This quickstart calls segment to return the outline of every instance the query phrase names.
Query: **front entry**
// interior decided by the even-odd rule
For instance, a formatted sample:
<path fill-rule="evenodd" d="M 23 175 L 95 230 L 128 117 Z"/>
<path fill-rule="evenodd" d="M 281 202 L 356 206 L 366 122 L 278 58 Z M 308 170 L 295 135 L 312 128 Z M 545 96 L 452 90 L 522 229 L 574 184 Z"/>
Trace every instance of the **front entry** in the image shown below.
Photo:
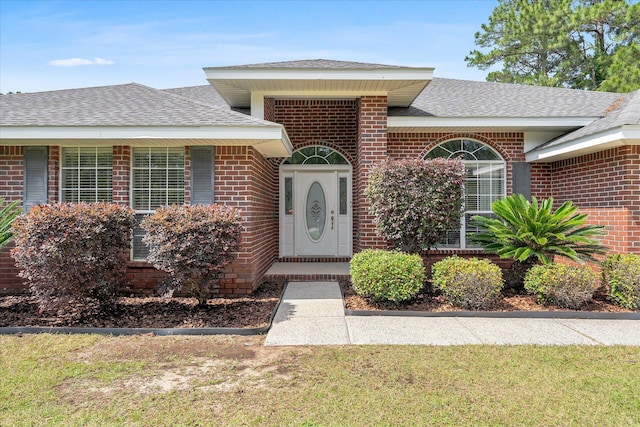
<path fill-rule="evenodd" d="M 290 256 L 315 257 L 321 256 L 334 257 L 348 257 L 352 255 L 352 230 L 351 167 L 347 165 L 300 165 L 286 164 L 280 167 L 280 257 Z"/>

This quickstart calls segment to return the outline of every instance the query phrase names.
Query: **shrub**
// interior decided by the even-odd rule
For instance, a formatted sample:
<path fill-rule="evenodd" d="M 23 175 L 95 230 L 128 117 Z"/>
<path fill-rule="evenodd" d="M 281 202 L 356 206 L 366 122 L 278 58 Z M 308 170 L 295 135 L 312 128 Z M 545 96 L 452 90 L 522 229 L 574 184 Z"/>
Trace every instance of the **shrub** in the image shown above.
<path fill-rule="evenodd" d="M 630 254 L 625 255 L 610 255 L 606 257 L 603 263 L 603 275 L 605 282 L 609 288 L 611 297 L 619 304 L 625 308 L 634 309 L 640 309 L 640 255 Z"/>
<path fill-rule="evenodd" d="M 142 221 L 141 226 L 146 232 L 143 242 L 151 247 L 148 259 L 156 268 L 170 273 L 170 281 L 167 285 L 169 291 L 180 290 L 196 297 L 200 304 L 205 304 L 208 297 L 218 289 L 218 282 L 226 267 L 234 260 L 239 247 L 242 228 L 240 214 L 233 208 L 221 205 L 210 205 L 178 206 L 174 205 L 160 208 L 152 215 L 147 217 Z"/>
<path fill-rule="evenodd" d="M 507 287 L 522 287 L 524 276 L 529 268 L 537 263 L 550 264 L 553 256 L 561 256 L 576 262 L 595 261 L 593 254 L 604 254 L 606 248 L 593 238 L 603 234 L 604 227 L 599 225 L 585 225 L 587 214 L 576 214 L 578 208 L 569 201 L 562 204 L 559 208 L 552 212 L 553 198 L 541 200 L 540 205 L 534 196 L 531 203 L 522 195 L 514 194 L 492 203 L 492 210 L 497 218 L 473 216 L 474 223 L 485 231 L 471 236 L 472 242 L 480 245 L 488 252 L 497 254 L 504 258 L 511 258 L 516 261 L 508 273 Z M 511 274 L 519 271 L 519 274 Z"/>
<path fill-rule="evenodd" d="M 359 295 L 368 296 L 379 302 L 391 302 L 396 303 L 408 300 L 414 297 L 423 286 L 425 278 L 425 270 L 422 259 L 419 255 L 403 253 L 398 251 L 374 250 L 368 249 L 354 255 L 350 263 L 350 272 L 353 286 Z"/>
<path fill-rule="evenodd" d="M 12 239 L 13 235 L 11 230 L 12 224 L 15 219 L 20 213 L 19 201 L 15 201 L 8 204 L 0 210 L 0 250 Z M 4 204 L 4 199 L 0 197 L 0 205 Z"/>
<path fill-rule="evenodd" d="M 33 206 L 27 214 L 19 216 L 14 223 L 15 247 L 11 253 L 21 271 L 19 275 L 27 280 L 33 294 L 37 297 L 40 309 L 44 311 L 53 310 L 65 311 L 74 308 L 75 314 L 86 315 L 92 310 L 112 303 L 116 297 L 117 288 L 124 278 L 127 257 L 130 246 L 134 215 L 130 208 L 109 203 L 64 203 L 60 204 Z"/>
<path fill-rule="evenodd" d="M 501 268 L 486 259 L 472 258 L 468 259 L 460 258 L 455 255 L 435 263 L 432 268 L 432 285 L 443 293 L 452 304 L 463 308 L 478 309 L 488 308 L 495 301 L 503 286 Z"/>
<path fill-rule="evenodd" d="M 596 273 L 588 267 L 583 267 L 560 264 L 548 264 L 533 266 L 526 274 L 524 285 L 526 289 L 536 294 L 538 301 L 544 304 L 556 304 L 561 307 L 572 308 L 578 308 L 583 304 L 591 300 L 594 292 L 598 288 L 599 284 Z"/>
<path fill-rule="evenodd" d="M 465 168 L 462 160 L 431 159 L 429 160 L 403 160 L 383 162 L 372 169 L 365 192 L 365 196 L 379 234 L 396 247 L 406 251 L 418 253 L 429 250 L 444 239 L 447 231 L 459 228 L 464 192 L 463 186 L 465 175 Z"/>

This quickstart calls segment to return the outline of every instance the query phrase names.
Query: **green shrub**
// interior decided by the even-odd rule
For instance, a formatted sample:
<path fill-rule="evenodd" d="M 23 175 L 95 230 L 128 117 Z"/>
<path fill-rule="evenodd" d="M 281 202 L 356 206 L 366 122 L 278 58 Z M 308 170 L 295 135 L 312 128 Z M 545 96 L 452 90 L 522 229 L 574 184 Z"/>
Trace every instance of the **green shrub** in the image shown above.
<path fill-rule="evenodd" d="M 539 204 L 535 196 L 530 203 L 523 195 L 514 194 L 491 204 L 495 218 L 478 216 L 473 217 L 473 223 L 484 231 L 471 236 L 471 241 L 482 246 L 488 253 L 495 253 L 504 258 L 511 258 L 515 261 L 506 273 L 506 287 L 522 288 L 525 273 L 536 263 L 551 264 L 554 256 L 565 257 L 581 264 L 585 261 L 596 261 L 593 256 L 605 253 L 605 249 L 596 238 L 604 234 L 604 227 L 600 225 L 585 225 L 587 214 L 577 214 L 578 207 L 567 201 L 554 211 L 552 198 L 542 199 Z"/>
<path fill-rule="evenodd" d="M 208 205 L 180 206 L 175 205 L 158 208 L 154 214 L 147 217 L 142 221 L 141 226 L 146 232 L 143 242 L 151 247 L 147 260 L 155 267 L 170 274 L 170 283 L 166 283 L 169 291 L 179 290 L 197 298 L 200 304 L 205 304 L 207 299 L 217 290 L 219 280 L 227 266 L 234 260 L 239 249 L 242 227 L 240 214 L 234 208 L 222 205 Z"/>
<path fill-rule="evenodd" d="M 437 289 L 441 290 L 451 303 L 460 307 L 474 309 L 480 309 L 487 308 L 493 303 L 503 287 L 502 272 L 498 266 L 485 259 L 469 258 L 471 259 L 460 258 L 455 255 L 435 263 L 432 268 L 432 285 Z"/>
<path fill-rule="evenodd" d="M 419 255 L 403 253 L 398 251 L 374 250 L 368 249 L 354 255 L 350 263 L 350 272 L 353 286 L 359 295 L 368 296 L 379 302 L 399 302 L 411 299 L 418 293 L 423 286 L 425 278 L 425 270 L 422 259 Z"/>
<path fill-rule="evenodd" d="M 631 309 L 640 309 L 640 255 L 630 254 L 626 255 L 608 255 L 603 263 L 603 275 L 605 282 L 609 288 L 610 294 L 613 299 L 623 307 Z"/>
<path fill-rule="evenodd" d="M 8 203 L 5 207 L 0 210 L 0 250 L 12 239 L 13 235 L 11 230 L 12 224 L 15 219 L 20 213 L 21 210 L 18 201 L 13 201 L 15 202 Z M 4 204 L 4 198 L 0 198 L 0 205 Z"/>
<path fill-rule="evenodd" d="M 117 296 L 117 287 L 123 282 L 134 220 L 134 213 L 129 207 L 106 203 L 63 203 L 50 205 L 40 205 L 32 207 L 29 212 L 18 217 L 13 224 L 15 245 L 11 253 L 21 271 L 19 275 L 27 280 L 33 294 L 37 297 L 40 309 L 44 311 L 55 310 L 81 316 L 112 303 Z"/>
<path fill-rule="evenodd" d="M 462 204 L 464 200 L 464 189 L 465 167 L 460 159 L 439 159 L 424 160 L 402 160 L 383 162 L 372 169 L 364 194 L 370 207 L 378 233 L 396 247 L 408 252 L 417 253 L 429 250 L 444 239 L 447 231 L 459 228 Z"/>
<path fill-rule="evenodd" d="M 581 267 L 562 264 L 546 264 L 532 267 L 526 274 L 524 283 L 525 289 L 535 293 L 539 302 L 545 304 L 556 304 L 561 307 L 572 308 L 578 308 L 583 304 L 591 300 L 594 292 L 599 287 L 599 283 L 596 273 L 588 267 L 580 266 Z"/>

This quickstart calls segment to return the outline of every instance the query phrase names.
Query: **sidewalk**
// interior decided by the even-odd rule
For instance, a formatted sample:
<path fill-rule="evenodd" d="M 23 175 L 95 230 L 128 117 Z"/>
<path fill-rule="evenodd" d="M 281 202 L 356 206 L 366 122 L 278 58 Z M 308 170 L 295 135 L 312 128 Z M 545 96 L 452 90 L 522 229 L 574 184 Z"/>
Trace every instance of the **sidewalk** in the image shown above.
<path fill-rule="evenodd" d="M 557 319 L 523 318 L 439 317 L 370 316 L 345 316 L 342 296 L 337 282 L 289 282 L 265 342 L 266 346 L 375 344 L 452 345 L 480 344 L 521 345 L 526 344 L 549 345 L 623 345 L 640 346 L 640 320 Z"/>

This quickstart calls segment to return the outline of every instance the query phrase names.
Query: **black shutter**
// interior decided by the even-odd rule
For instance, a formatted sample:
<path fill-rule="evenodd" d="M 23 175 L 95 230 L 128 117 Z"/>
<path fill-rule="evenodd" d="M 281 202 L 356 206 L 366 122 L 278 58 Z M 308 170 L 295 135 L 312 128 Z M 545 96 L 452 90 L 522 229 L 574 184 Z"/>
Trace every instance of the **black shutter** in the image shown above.
<path fill-rule="evenodd" d="M 513 162 L 512 165 L 512 173 L 513 179 L 512 192 L 515 194 L 520 194 L 524 195 L 527 200 L 531 200 L 531 164 L 526 162 Z"/>
<path fill-rule="evenodd" d="M 199 146 L 190 148 L 191 168 L 191 200 L 190 204 L 194 205 L 199 204 L 214 204 L 214 146 Z"/>
<path fill-rule="evenodd" d="M 47 203 L 47 189 L 48 185 L 47 174 L 48 176 L 47 164 L 48 152 L 47 147 L 24 147 L 24 180 L 23 209 L 26 213 L 32 206 Z"/>

